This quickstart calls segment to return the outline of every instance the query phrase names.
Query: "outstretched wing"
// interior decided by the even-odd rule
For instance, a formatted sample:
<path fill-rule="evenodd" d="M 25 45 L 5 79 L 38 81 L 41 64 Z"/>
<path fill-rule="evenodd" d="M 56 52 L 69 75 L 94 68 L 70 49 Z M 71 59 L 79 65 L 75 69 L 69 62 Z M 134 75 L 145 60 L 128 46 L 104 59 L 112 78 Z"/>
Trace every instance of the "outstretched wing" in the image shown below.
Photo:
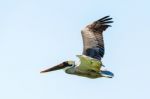
<path fill-rule="evenodd" d="M 104 52 L 104 46 L 103 35 L 103 31 L 105 31 L 108 27 L 112 26 L 108 24 L 111 23 L 112 23 L 114 22 L 110 20 L 113 19 L 108 16 L 106 16 L 100 19 L 85 27 L 81 32 L 83 40 L 83 46 L 84 46 L 83 50 L 83 54 L 90 57 L 100 60 L 101 60 L 102 56 L 103 58 Z"/>

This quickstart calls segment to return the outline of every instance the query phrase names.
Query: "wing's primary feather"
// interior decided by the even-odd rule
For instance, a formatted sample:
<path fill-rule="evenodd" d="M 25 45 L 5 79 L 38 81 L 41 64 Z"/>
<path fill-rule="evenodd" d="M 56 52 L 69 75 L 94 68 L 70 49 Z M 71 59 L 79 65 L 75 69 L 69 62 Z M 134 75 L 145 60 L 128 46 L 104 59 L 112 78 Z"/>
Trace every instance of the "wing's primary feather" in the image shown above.
<path fill-rule="evenodd" d="M 104 46 L 103 35 L 103 31 L 105 31 L 108 27 L 112 26 L 108 24 L 111 23 L 113 23 L 112 18 L 108 17 L 110 16 L 106 16 L 100 19 L 85 27 L 81 32 L 83 40 L 83 46 L 84 46 L 83 50 L 83 54 L 87 56 L 89 56 L 96 59 L 101 60 L 101 59 L 104 55 Z"/>

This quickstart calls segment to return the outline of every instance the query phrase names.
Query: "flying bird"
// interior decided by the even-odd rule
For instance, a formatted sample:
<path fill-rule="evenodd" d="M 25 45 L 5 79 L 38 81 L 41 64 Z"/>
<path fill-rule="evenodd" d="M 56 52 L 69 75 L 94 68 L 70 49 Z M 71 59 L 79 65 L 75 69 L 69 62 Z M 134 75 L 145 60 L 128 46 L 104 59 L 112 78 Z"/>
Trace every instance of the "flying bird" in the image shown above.
<path fill-rule="evenodd" d="M 102 77 L 111 78 L 115 75 L 112 72 L 102 68 L 104 67 L 104 66 L 102 62 L 102 59 L 104 55 L 105 50 L 104 49 L 103 32 L 109 27 L 111 27 L 110 23 L 113 23 L 112 18 L 109 17 L 111 16 L 106 16 L 98 20 L 93 22 L 93 23 L 88 25 L 82 30 L 81 31 L 82 36 L 83 40 L 83 51 L 82 55 L 75 55 L 79 58 L 80 62 L 79 64 L 75 64 L 77 63 L 74 61 L 65 61 L 55 66 L 42 71 L 40 72 L 43 73 L 44 73 L 57 70 L 64 69 L 66 73 L 81 76 L 91 78 L 98 78 Z"/>

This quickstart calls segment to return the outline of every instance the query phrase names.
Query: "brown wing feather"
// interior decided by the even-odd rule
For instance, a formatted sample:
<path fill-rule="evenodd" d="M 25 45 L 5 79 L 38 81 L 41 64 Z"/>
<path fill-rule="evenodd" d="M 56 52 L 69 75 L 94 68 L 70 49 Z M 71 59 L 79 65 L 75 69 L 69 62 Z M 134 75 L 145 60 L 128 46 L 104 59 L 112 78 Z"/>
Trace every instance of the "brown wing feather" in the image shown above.
<path fill-rule="evenodd" d="M 104 46 L 103 35 L 103 31 L 104 31 L 109 27 L 111 26 L 108 24 L 114 22 L 110 20 L 113 19 L 108 16 L 106 16 L 100 19 L 85 27 L 81 32 L 82 35 L 84 48 L 83 49 L 83 54 L 89 56 L 93 58 L 95 58 L 99 60 L 101 60 L 102 56 L 103 58 L 104 52 Z"/>

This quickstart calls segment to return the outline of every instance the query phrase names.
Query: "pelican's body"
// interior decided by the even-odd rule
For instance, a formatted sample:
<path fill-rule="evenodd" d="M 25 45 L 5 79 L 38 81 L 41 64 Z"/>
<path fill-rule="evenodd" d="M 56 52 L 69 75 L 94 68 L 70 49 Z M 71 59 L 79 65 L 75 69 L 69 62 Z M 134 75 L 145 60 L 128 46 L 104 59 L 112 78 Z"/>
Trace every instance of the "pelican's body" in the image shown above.
<path fill-rule="evenodd" d="M 56 70 L 63 69 L 63 67 L 66 73 L 81 76 L 91 78 L 96 78 L 103 77 L 112 78 L 114 76 L 113 73 L 107 70 L 103 70 L 101 67 L 103 66 L 101 59 L 103 57 L 104 53 L 104 49 L 103 34 L 102 34 L 104 30 L 106 30 L 110 25 L 107 24 L 114 22 L 109 20 L 113 19 L 108 17 L 110 16 L 107 16 L 100 19 L 85 27 L 81 32 L 83 40 L 83 47 L 84 45 L 83 51 L 83 55 L 77 55 L 77 56 L 80 60 L 80 64 L 76 64 L 75 61 L 66 61 L 58 65 L 51 68 L 47 69 L 43 71 L 40 72 L 43 73 Z"/>
<path fill-rule="evenodd" d="M 93 58 L 87 57 L 89 56 L 81 55 L 77 55 L 77 58 L 78 56 L 80 60 L 80 64 L 78 65 L 73 66 L 66 69 L 65 70 L 66 73 L 70 74 L 79 75 L 77 76 L 82 76 L 90 78 L 95 78 L 102 77 L 101 73 L 100 72 L 100 68 L 102 65 L 101 61 L 97 60 Z"/>

